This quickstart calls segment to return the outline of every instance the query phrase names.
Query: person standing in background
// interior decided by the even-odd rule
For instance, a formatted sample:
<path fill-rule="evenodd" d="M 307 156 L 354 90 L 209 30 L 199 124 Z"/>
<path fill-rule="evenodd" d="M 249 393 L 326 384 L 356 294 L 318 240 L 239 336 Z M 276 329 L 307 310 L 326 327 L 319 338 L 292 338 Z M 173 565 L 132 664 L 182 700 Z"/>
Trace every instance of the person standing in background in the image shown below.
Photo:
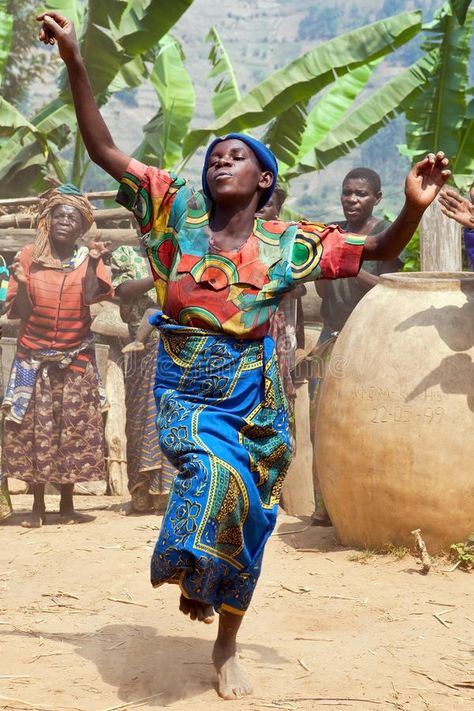
<path fill-rule="evenodd" d="M 327 526 L 332 524 L 325 507 L 319 482 L 315 452 L 315 429 L 319 390 L 338 334 L 354 309 L 367 292 L 378 283 L 382 274 L 399 271 L 403 265 L 402 259 L 398 257 L 390 261 L 363 260 L 358 276 L 334 280 L 319 280 L 315 282 L 317 292 L 322 299 L 320 310 L 323 326 L 316 350 L 313 355 L 315 359 L 315 372 L 310 384 L 310 408 L 311 430 L 313 441 L 313 480 L 315 500 L 315 511 L 313 515 L 313 524 Z M 381 178 L 374 170 L 364 167 L 357 167 L 350 171 L 343 180 L 340 198 L 345 220 L 335 223 L 345 231 L 356 234 L 376 235 L 385 230 L 391 223 L 373 215 L 373 211 L 382 199 Z"/>
<path fill-rule="evenodd" d="M 471 270 L 474 270 L 474 185 L 470 191 L 470 201 L 457 193 L 455 190 L 449 188 L 442 191 L 439 196 L 439 200 L 442 212 L 448 217 L 455 220 L 464 227 L 464 245 L 466 254 L 468 258 Z"/>
<path fill-rule="evenodd" d="M 87 199 L 73 185 L 64 185 L 48 193 L 39 216 L 35 243 L 25 247 L 16 256 L 12 265 L 7 297 L 7 316 L 12 319 L 21 319 L 16 352 L 2 408 L 5 413 L 3 435 L 3 474 L 31 483 L 33 493 L 32 514 L 22 522 L 23 527 L 38 528 L 45 522 L 45 484 L 50 483 L 60 485 L 60 523 L 70 524 L 86 520 L 74 511 L 73 492 L 75 482 L 100 480 L 106 478 L 104 432 L 98 374 L 91 325 L 90 304 L 112 297 L 112 287 L 102 259 L 108 245 L 93 238 L 87 246 L 76 244 L 94 222 L 93 211 Z"/>
<path fill-rule="evenodd" d="M 174 468 L 161 451 L 156 421 L 156 405 L 153 391 L 156 360 L 158 351 L 159 334 L 156 328 L 145 328 L 146 336 L 138 341 L 137 334 L 144 315 L 151 309 L 158 310 L 153 279 L 139 247 L 121 246 L 113 252 L 111 257 L 112 283 L 120 302 L 120 312 L 122 320 L 127 323 L 132 343 L 123 349 L 126 354 L 124 369 L 126 404 L 127 470 L 132 511 L 141 512 L 163 508 L 176 472 Z"/>
<path fill-rule="evenodd" d="M 294 441 L 294 450 L 296 446 L 295 407 L 296 391 L 294 382 L 296 362 L 296 352 L 298 348 L 304 348 L 304 322 L 302 302 L 302 297 L 306 292 L 304 285 L 300 285 L 285 296 L 274 315 L 271 324 L 269 334 L 274 339 L 278 360 L 280 374 L 289 406 L 291 431 Z M 278 183 L 272 196 L 263 208 L 256 213 L 257 217 L 265 221 L 274 221 L 279 219 L 279 215 L 287 196 L 285 189 Z"/>
<path fill-rule="evenodd" d="M 6 477 L 3 476 L 3 465 L 0 469 L 0 521 L 8 517 L 12 513 L 12 508 L 7 483 Z M 3 313 L 6 299 L 9 277 L 9 271 L 4 258 L 0 254 L 0 313 Z M 3 375 L 1 365 L 2 352 L 0 347 L 0 399 L 3 400 Z M 2 335 L 0 327 L 0 337 Z"/>

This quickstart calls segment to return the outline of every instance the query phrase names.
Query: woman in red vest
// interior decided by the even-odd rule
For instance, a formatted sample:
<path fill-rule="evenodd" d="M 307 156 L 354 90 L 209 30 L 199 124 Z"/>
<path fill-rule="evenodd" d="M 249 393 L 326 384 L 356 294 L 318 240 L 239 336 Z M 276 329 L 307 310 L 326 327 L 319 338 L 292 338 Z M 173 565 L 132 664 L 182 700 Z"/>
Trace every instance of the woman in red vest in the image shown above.
<path fill-rule="evenodd" d="M 104 437 L 98 376 L 90 327 L 91 323 L 90 304 L 106 299 L 112 295 L 112 287 L 101 257 L 108 245 L 93 239 L 87 248 L 76 244 L 94 222 L 90 203 L 72 186 L 66 185 L 51 192 L 39 217 L 36 241 L 22 250 L 13 262 L 7 297 L 7 316 L 12 319 L 22 319 L 16 353 L 3 405 L 6 412 L 3 445 L 3 470 L 5 475 L 31 483 L 34 497 L 32 514 L 21 524 L 26 527 L 40 527 L 45 519 L 45 483 L 60 485 L 60 519 L 62 523 L 73 523 L 80 520 L 73 507 L 73 490 L 75 482 L 105 479 Z"/>

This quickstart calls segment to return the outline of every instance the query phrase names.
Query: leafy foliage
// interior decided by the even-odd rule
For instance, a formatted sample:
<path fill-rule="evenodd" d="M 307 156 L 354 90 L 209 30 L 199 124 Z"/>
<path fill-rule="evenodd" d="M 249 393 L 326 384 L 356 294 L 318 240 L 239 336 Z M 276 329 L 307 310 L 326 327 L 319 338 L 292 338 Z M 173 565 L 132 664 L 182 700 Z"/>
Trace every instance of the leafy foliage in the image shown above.
<path fill-rule="evenodd" d="M 298 103 L 306 101 L 330 84 L 337 76 L 341 76 L 354 69 L 389 53 L 412 38 L 419 31 L 421 24 L 420 12 L 400 14 L 344 34 L 321 44 L 276 72 L 257 86 L 239 102 L 231 107 L 215 122 L 207 128 L 193 131 L 187 137 L 184 147 L 184 156 L 189 155 L 206 142 L 212 134 L 223 135 L 229 132 L 243 130 L 265 124 L 276 116 Z"/>
<path fill-rule="evenodd" d="M 167 30 L 191 4 L 193 0 L 89 0 L 86 7 L 81 0 L 48 0 L 46 7 L 63 12 L 77 23 L 82 54 L 88 70 L 95 97 L 100 105 L 104 105 L 113 93 L 140 85 L 150 74 L 149 62 L 154 68 L 155 54 L 160 52 L 159 43 Z M 21 122 L 18 112 L 3 111 L 0 129 L 0 193 L 12 195 L 25 193 L 25 186 L 34 191 L 44 188 L 43 177 L 46 168 L 62 179 L 66 177 L 80 185 L 83 181 L 89 165 L 80 136 L 75 125 L 72 103 L 67 86 L 66 74 L 63 70 L 61 81 L 62 90 L 60 97 L 50 102 L 28 121 Z M 73 160 L 68 173 L 58 153 L 71 142 L 73 146 Z M 167 120 L 165 128 L 167 135 L 166 142 L 176 139 Z M 1 135 L 10 137 L 2 142 Z M 140 35 L 143 42 L 136 41 Z"/>
<path fill-rule="evenodd" d="M 23 100 L 32 84 L 44 74 L 45 58 L 45 52 L 35 47 L 31 42 L 32 28 L 32 19 L 36 14 L 37 0 L 0 0 L 0 76 L 1 94 L 4 99 L 18 107 L 19 103 Z"/>
<path fill-rule="evenodd" d="M 4 69 L 6 63 L 9 55 L 12 35 L 13 18 L 8 11 L 8 5 L 7 0 L 0 0 L 0 77 L 2 76 Z"/>
<path fill-rule="evenodd" d="M 455 543 L 450 546 L 450 556 L 457 564 L 457 566 L 465 570 L 470 570 L 474 569 L 474 533 L 471 533 L 467 541 L 463 543 Z"/>
<path fill-rule="evenodd" d="M 160 107 L 158 111 L 144 128 L 144 140 L 133 155 L 141 161 L 161 166 L 165 168 L 171 168 L 181 157 L 183 139 L 186 134 L 194 112 L 195 104 L 195 91 L 190 77 L 184 65 L 184 54 L 180 45 L 176 40 L 169 36 L 160 41 L 158 54 L 150 76 L 150 80 L 156 92 Z"/>
<path fill-rule="evenodd" d="M 460 25 L 464 24 L 471 1 L 472 0 L 449 0 L 450 2 L 451 8 L 457 19 Z"/>
<path fill-rule="evenodd" d="M 211 64 L 211 70 L 209 74 L 209 78 L 219 78 L 214 90 L 212 101 L 214 113 L 217 118 L 226 112 L 234 104 L 240 101 L 241 96 L 233 67 L 231 63 L 225 47 L 215 27 L 212 27 L 206 39 L 211 45 L 209 53 L 209 60 Z"/>
<path fill-rule="evenodd" d="M 472 180 L 474 169 L 474 129 L 473 120 L 472 89 L 468 87 L 469 79 L 468 70 L 474 13 L 466 8 L 466 3 L 455 3 L 457 10 L 462 9 L 467 11 L 467 21 L 461 26 L 457 16 L 453 15 L 450 4 L 446 3 L 436 14 L 433 22 L 425 25 L 426 38 L 421 47 L 429 54 L 437 53 L 439 58 L 432 70 L 430 79 L 426 84 L 424 91 L 407 107 L 406 115 L 409 121 L 407 128 L 407 143 L 399 149 L 413 161 L 418 160 L 428 151 L 442 149 L 451 159 L 451 166 L 456 183 L 461 186 Z"/>

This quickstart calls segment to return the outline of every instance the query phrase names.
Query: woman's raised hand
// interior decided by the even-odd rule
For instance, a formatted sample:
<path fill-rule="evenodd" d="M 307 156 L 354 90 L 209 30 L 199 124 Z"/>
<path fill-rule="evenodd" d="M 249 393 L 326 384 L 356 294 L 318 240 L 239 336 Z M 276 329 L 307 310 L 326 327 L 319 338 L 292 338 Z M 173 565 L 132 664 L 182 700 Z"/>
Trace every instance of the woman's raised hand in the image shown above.
<path fill-rule="evenodd" d="M 19 284 L 26 284 L 28 280 L 26 274 L 22 265 L 20 261 L 20 251 L 15 256 L 11 265 L 10 270 L 13 277 Z"/>
<path fill-rule="evenodd" d="M 443 152 L 439 150 L 436 154 L 432 153 L 428 154 L 425 158 L 414 165 L 407 176 L 405 184 L 405 191 L 407 202 L 412 206 L 420 210 L 426 209 L 431 203 L 449 178 L 451 173 L 448 167 L 449 161 Z"/>
<path fill-rule="evenodd" d="M 64 62 L 76 55 L 78 51 L 78 45 L 73 23 L 58 12 L 52 11 L 40 14 L 36 18 L 41 24 L 39 35 L 39 39 L 45 44 L 58 44 L 59 53 Z"/>
<path fill-rule="evenodd" d="M 442 212 L 448 217 L 456 221 L 468 229 L 474 229 L 474 205 L 468 199 L 458 194 L 455 190 L 447 189 L 441 192 L 439 196 L 439 200 Z M 474 199 L 474 190 L 471 190 L 471 199 Z"/>
<path fill-rule="evenodd" d="M 89 256 L 93 259 L 98 259 L 105 256 L 111 252 L 110 247 L 113 243 L 110 241 L 103 242 L 101 239 L 101 234 L 97 232 L 90 240 L 87 245 L 89 252 Z"/>

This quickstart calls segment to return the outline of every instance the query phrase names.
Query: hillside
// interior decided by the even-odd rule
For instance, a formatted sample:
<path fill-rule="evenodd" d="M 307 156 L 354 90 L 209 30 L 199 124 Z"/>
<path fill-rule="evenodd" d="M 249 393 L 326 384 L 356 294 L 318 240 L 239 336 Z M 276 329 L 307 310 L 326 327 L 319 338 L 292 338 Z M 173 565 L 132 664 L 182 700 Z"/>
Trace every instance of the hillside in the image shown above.
<path fill-rule="evenodd" d="M 213 84 L 207 77 L 209 72 L 207 33 L 212 25 L 216 26 L 235 68 L 240 89 L 243 95 L 267 76 L 321 42 L 341 33 L 405 10 L 422 9 L 424 20 L 430 20 L 433 9 L 440 5 L 439 0 L 361 0 L 354 2 L 323 0 L 316 4 L 313 0 L 264 0 L 221 3 L 217 8 L 214 0 L 196 0 L 175 28 L 175 34 L 181 42 L 186 55 L 186 63 L 196 88 L 197 104 L 193 127 L 203 127 L 212 120 L 211 99 Z M 294 181 L 291 206 L 309 217 L 332 221 L 340 216 L 338 195 L 342 178 L 347 171 L 356 165 L 368 165 L 381 173 L 385 198 L 380 208 L 391 211 L 397 210 L 402 199 L 402 186 L 408 163 L 399 156 L 396 145 L 404 141 L 402 118 L 390 123 L 366 144 L 319 173 Z M 104 112 L 117 142 L 124 150 L 131 151 L 140 143 L 142 126 L 152 117 L 156 109 L 156 97 L 151 85 L 145 85 L 125 96 L 121 95 L 110 101 Z M 419 55 L 419 39 L 391 54 L 377 69 L 369 89 L 386 81 L 396 72 L 415 61 Z M 186 174 L 194 180 L 199 180 L 201 152 L 186 166 Z M 88 180 L 88 188 L 104 187 L 104 178 L 100 171 L 92 170 Z M 36 100 L 54 95 L 55 89 L 52 82 L 39 90 Z"/>
<path fill-rule="evenodd" d="M 323 0 L 316 5 L 313 0 L 260 0 L 256 2 L 222 3 L 222 11 L 217 10 L 213 0 L 196 0 L 174 30 L 182 44 L 186 55 L 188 69 L 196 86 L 197 104 L 193 127 L 204 126 L 213 118 L 210 103 L 212 84 L 207 78 L 209 67 L 207 56 L 209 48 L 204 39 L 213 23 L 217 28 L 235 68 L 241 92 L 244 94 L 268 75 L 321 42 L 341 33 L 405 10 L 422 9 L 425 18 L 430 18 L 432 9 L 438 6 L 437 0 L 361 0 L 357 3 Z M 338 195 L 342 176 L 356 164 L 369 165 L 381 173 L 385 193 L 384 210 L 398 210 L 402 197 L 402 184 L 408 163 L 398 155 L 396 144 L 403 142 L 403 121 L 399 118 L 385 128 L 362 148 L 341 159 L 322 172 L 293 181 L 292 207 L 303 212 L 306 216 L 330 221 L 340 216 Z M 136 120 L 136 107 L 124 107 L 123 103 L 115 100 L 110 103 L 108 114 L 112 120 L 114 133 L 119 144 L 131 150 L 139 143 L 139 135 L 130 132 L 130 127 Z M 418 42 L 416 41 L 397 51 L 384 62 L 374 76 L 374 85 L 386 80 L 402 66 L 407 66 L 418 57 Z M 136 100 L 140 108 L 140 122 L 152 117 L 156 103 L 152 87 L 144 87 L 137 93 Z M 201 153 L 186 168 L 187 174 L 198 181 Z"/>

